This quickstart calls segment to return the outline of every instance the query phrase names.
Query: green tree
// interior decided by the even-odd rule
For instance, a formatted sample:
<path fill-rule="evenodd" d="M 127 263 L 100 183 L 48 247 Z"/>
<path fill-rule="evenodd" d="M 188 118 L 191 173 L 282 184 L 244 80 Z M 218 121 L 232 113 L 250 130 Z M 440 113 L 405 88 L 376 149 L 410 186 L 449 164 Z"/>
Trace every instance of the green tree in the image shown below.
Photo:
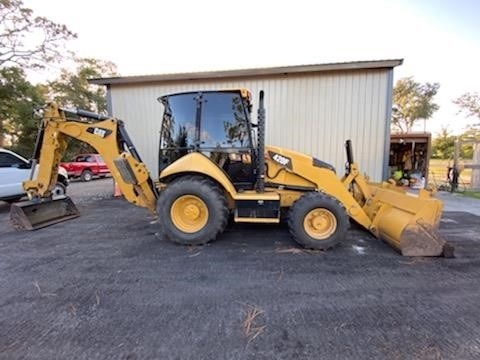
<path fill-rule="evenodd" d="M 467 146 L 470 152 L 468 158 L 472 158 L 474 163 L 480 163 L 480 94 L 476 93 L 465 93 L 453 102 L 459 106 L 461 112 L 465 113 L 469 117 L 473 117 L 477 120 L 472 124 L 470 124 L 469 128 L 462 136 L 462 140 L 468 140 L 470 141 Z M 471 176 L 471 188 L 480 190 L 480 169 L 473 169 Z"/>
<path fill-rule="evenodd" d="M 454 150 L 454 144 L 456 137 L 449 132 L 447 128 L 442 128 L 440 134 L 432 140 L 432 158 L 443 159 L 449 159 L 453 158 Z"/>
<path fill-rule="evenodd" d="M 66 69 L 63 69 L 58 79 L 49 83 L 50 97 L 60 105 L 66 108 L 72 107 L 77 108 L 84 109 L 100 113 L 106 113 L 107 108 L 106 93 L 104 87 L 89 84 L 87 79 L 110 76 L 116 76 L 116 66 L 111 62 L 88 58 L 76 59 L 77 65 L 76 71 L 72 72 Z M 79 153 L 85 153 L 96 152 L 91 147 L 84 143 L 71 138 L 66 153 L 63 160 L 69 160 L 75 155 Z"/>
<path fill-rule="evenodd" d="M 26 8 L 21 0 L 0 0 L 0 67 L 4 67 L 17 66 L 23 68 L 44 68 L 46 64 L 58 61 L 65 57 L 64 43 L 69 40 L 77 36 L 64 25 L 56 23 L 44 17 L 34 16 L 33 10 Z"/>
<path fill-rule="evenodd" d="M 35 87 L 26 80 L 24 70 L 43 68 L 48 64 L 59 61 L 65 56 L 64 46 L 65 42 L 76 37 L 65 25 L 58 24 L 44 17 L 35 16 L 32 10 L 24 6 L 22 0 L 0 0 L 0 97 L 0 146 L 6 145 L 6 139 L 14 145 L 26 150 L 31 147 L 28 139 L 32 137 L 30 129 L 33 125 L 32 114 L 36 102 L 43 102 L 41 87 Z"/>
<path fill-rule="evenodd" d="M 403 133 L 411 132 L 415 123 L 420 120 L 427 120 L 440 108 L 437 104 L 433 102 L 434 97 L 437 93 L 440 85 L 437 83 L 428 83 L 422 84 L 414 81 L 412 77 L 409 77 L 398 80 L 393 90 L 393 102 L 394 106 L 392 110 L 392 127 L 397 130 Z"/>
<path fill-rule="evenodd" d="M 466 93 L 462 95 L 458 98 L 453 101 L 460 108 L 460 112 L 466 113 L 467 116 L 472 117 L 476 117 L 480 121 L 480 94 L 476 93 Z M 475 124 L 475 125 L 480 127 L 480 124 Z"/>
<path fill-rule="evenodd" d="M 469 129 L 463 134 L 464 140 L 480 140 L 480 95 L 477 93 L 465 93 L 453 102 L 458 105 L 460 109 L 460 112 L 466 113 L 467 117 L 475 117 L 477 122 L 469 125 Z"/>
<path fill-rule="evenodd" d="M 475 122 L 469 125 L 467 130 L 462 136 L 462 140 L 473 140 L 480 141 L 480 94 L 476 93 L 466 93 L 461 96 L 453 101 L 460 109 L 460 113 L 465 113 L 469 117 L 477 118 Z M 470 150 L 473 157 L 473 146 L 470 145 Z"/>
<path fill-rule="evenodd" d="M 93 78 L 112 76 L 116 76 L 116 66 L 111 62 L 88 58 L 76 59 L 77 65 L 77 69 L 73 72 L 63 68 L 58 79 L 48 83 L 51 97 L 63 107 L 76 107 L 102 113 L 106 112 L 107 108 L 105 87 L 101 86 L 88 84 L 88 79 Z"/>
<path fill-rule="evenodd" d="M 0 147 L 10 145 L 12 149 L 27 157 L 31 156 L 34 146 L 38 123 L 33 118 L 34 110 L 44 104 L 46 89 L 40 85 L 35 86 L 26 80 L 25 72 L 17 67 L 0 68 Z"/>
<path fill-rule="evenodd" d="M 452 135 L 447 128 L 442 128 L 441 132 L 432 140 L 432 158 L 441 159 L 453 159 L 454 155 L 455 141 L 458 140 L 470 140 L 475 137 L 474 131 L 468 130 L 459 136 Z M 465 159 L 472 159 L 473 153 L 473 148 L 472 144 L 466 143 L 461 145 L 459 154 L 460 158 Z"/>
<path fill-rule="evenodd" d="M 467 141 L 472 140 L 480 140 L 480 138 L 477 133 L 476 135 L 474 130 L 468 130 L 462 134 L 459 138 L 459 140 L 463 141 L 463 142 L 460 148 L 460 156 L 464 159 L 472 159 L 473 157 L 473 144 Z"/>

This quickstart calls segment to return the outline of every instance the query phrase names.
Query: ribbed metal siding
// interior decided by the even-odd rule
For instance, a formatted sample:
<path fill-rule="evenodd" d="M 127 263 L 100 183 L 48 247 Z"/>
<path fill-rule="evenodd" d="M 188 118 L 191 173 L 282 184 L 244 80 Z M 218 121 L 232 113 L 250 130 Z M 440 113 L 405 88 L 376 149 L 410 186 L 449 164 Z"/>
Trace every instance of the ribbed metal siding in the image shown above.
<path fill-rule="evenodd" d="M 113 114 L 126 122 L 127 129 L 153 176 L 157 173 L 158 136 L 163 108 L 156 100 L 161 95 L 184 91 L 247 88 L 252 91 L 256 106 L 259 91 L 264 89 L 267 112 L 267 143 L 292 149 L 312 155 L 335 166 L 339 175 L 343 174 L 345 159 L 344 143 L 346 139 L 352 139 L 355 159 L 360 164 L 361 171 L 367 173 L 372 181 L 380 181 L 386 157 L 385 148 L 388 120 L 387 122 L 391 71 L 387 69 L 378 69 L 350 72 L 323 73 L 304 75 L 228 80 L 178 82 L 130 86 L 112 85 L 111 89 Z"/>

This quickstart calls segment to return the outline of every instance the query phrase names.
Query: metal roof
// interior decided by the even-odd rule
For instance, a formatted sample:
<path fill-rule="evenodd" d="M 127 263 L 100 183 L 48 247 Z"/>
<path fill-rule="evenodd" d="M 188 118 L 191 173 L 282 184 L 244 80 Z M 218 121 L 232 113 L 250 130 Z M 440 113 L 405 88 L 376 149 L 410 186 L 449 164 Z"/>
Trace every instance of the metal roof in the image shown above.
<path fill-rule="evenodd" d="M 403 59 L 392 59 L 390 60 L 377 60 L 319 64 L 262 68 L 230 70 L 183 73 L 178 73 L 151 75 L 99 78 L 89 79 L 89 83 L 93 84 L 102 85 L 132 84 L 147 83 L 153 83 L 175 81 L 184 81 L 204 79 L 211 79 L 252 77 L 309 73 L 340 71 L 346 71 L 385 68 L 391 68 L 403 64 Z"/>

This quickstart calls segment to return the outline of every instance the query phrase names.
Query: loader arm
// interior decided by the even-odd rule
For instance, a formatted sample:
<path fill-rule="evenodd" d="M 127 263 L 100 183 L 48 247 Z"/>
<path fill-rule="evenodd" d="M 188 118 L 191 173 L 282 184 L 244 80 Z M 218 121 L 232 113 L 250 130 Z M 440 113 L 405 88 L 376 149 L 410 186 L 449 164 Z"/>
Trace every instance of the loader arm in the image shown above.
<path fill-rule="evenodd" d="M 267 162 L 268 166 L 267 179 L 269 184 L 282 184 L 288 187 L 297 187 L 307 189 L 314 189 L 334 197 L 339 200 L 349 216 L 358 223 L 368 230 L 371 230 L 372 224 L 372 220 L 364 210 L 360 201 L 354 197 L 350 191 L 348 184 L 339 180 L 334 171 L 325 163 L 319 162 L 315 162 L 312 157 L 295 151 L 283 148 L 271 146 L 267 146 Z M 348 180 L 353 183 L 358 183 L 361 187 L 362 192 L 368 193 L 368 187 L 362 176 L 353 176 Z M 287 166 L 281 164 L 283 158 Z"/>
<path fill-rule="evenodd" d="M 442 203 L 437 199 L 433 198 L 429 192 L 422 190 L 415 196 L 408 194 L 403 190 L 387 183 L 377 184 L 369 183 L 359 170 L 357 165 L 353 160 L 351 145 L 348 141 L 347 146 L 347 171 L 343 179 L 338 179 L 334 171 L 329 165 L 304 154 L 278 147 L 267 147 L 267 162 L 268 166 L 267 179 L 271 184 L 282 184 L 285 188 L 294 187 L 319 191 L 335 198 L 341 203 L 349 217 L 369 231 L 375 236 L 385 240 L 404 255 L 411 256 L 453 256 L 453 249 L 437 232 L 442 212 Z"/>
<path fill-rule="evenodd" d="M 138 206 L 147 208 L 152 214 L 156 214 L 156 200 L 158 195 L 153 182 L 145 165 L 141 160 L 127 133 L 121 120 L 82 110 L 68 110 L 59 108 L 55 103 L 49 103 L 45 109 L 41 123 L 33 159 L 39 163 L 38 175 L 33 179 L 24 182 L 23 186 L 29 197 L 35 203 L 48 203 L 51 198 L 59 163 L 66 150 L 69 137 L 85 142 L 94 148 L 103 158 L 126 200 Z M 87 120 L 69 119 L 67 115 L 75 115 Z M 16 208 L 21 208 L 23 203 L 18 203 Z"/>

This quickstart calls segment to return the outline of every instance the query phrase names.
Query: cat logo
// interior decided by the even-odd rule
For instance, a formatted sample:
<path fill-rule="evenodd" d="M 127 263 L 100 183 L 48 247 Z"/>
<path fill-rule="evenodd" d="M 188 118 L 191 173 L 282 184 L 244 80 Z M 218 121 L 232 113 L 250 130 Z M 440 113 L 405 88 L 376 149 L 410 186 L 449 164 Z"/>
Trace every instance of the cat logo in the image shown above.
<path fill-rule="evenodd" d="M 111 134 L 112 132 L 111 130 L 97 127 L 89 127 L 86 131 L 91 134 L 99 136 L 102 138 L 104 138 Z"/>
<path fill-rule="evenodd" d="M 269 151 L 268 153 L 271 159 L 278 164 L 289 169 L 292 169 L 292 165 L 291 160 L 290 158 L 279 154 L 274 152 Z"/>
<path fill-rule="evenodd" d="M 93 134 L 96 135 L 97 135 L 103 138 L 106 136 L 106 130 L 99 128 L 94 128 L 94 130 Z"/>

